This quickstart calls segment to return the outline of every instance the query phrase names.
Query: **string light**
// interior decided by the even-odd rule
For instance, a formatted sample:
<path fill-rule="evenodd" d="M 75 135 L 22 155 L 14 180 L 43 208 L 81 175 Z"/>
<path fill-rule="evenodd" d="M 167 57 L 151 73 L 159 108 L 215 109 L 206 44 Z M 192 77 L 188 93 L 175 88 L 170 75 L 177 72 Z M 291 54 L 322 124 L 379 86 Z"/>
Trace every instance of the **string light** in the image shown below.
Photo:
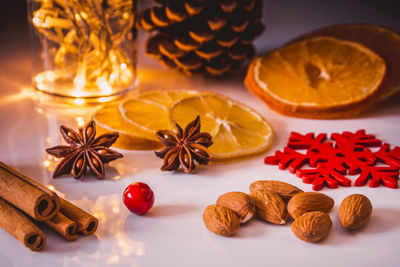
<path fill-rule="evenodd" d="M 51 66 L 52 70 L 47 70 L 36 75 L 35 79 L 36 87 L 40 90 L 78 98 L 73 102 L 79 105 L 84 103 L 81 98 L 96 96 L 108 96 L 113 95 L 132 86 L 135 82 L 134 59 L 134 54 L 126 53 L 121 43 L 125 42 L 134 25 L 134 0 L 118 1 L 111 1 L 103 10 L 104 14 L 99 15 L 96 4 L 98 0 L 92 1 L 63 1 L 62 5 L 56 1 L 42 0 L 36 0 L 37 8 L 32 14 L 32 24 L 40 36 L 39 40 L 43 41 L 46 45 L 44 58 L 46 66 Z M 67 15 L 74 11 L 73 16 Z M 112 20 L 112 22 L 103 20 Z"/>

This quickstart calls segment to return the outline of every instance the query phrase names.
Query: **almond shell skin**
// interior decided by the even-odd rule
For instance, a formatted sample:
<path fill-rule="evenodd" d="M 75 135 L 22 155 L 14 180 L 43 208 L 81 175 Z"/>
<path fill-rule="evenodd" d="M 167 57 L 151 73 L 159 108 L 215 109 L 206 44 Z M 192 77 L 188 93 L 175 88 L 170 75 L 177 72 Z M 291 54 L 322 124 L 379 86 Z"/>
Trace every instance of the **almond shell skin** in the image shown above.
<path fill-rule="evenodd" d="M 250 192 L 251 192 L 258 189 L 267 189 L 272 191 L 276 193 L 281 196 L 284 201 L 289 201 L 291 197 L 292 197 L 297 194 L 303 192 L 302 190 L 288 183 L 276 180 L 260 180 L 255 182 L 254 182 L 249 186 Z"/>
<path fill-rule="evenodd" d="M 279 195 L 272 191 L 267 189 L 254 190 L 254 191 L 250 193 L 251 198 L 252 197 L 256 207 L 256 215 L 260 218 L 270 223 L 277 224 L 285 224 L 288 218 L 288 214 L 286 208 L 285 202 L 283 200 Z"/>
<path fill-rule="evenodd" d="M 361 228 L 365 226 L 368 222 L 371 216 L 372 212 L 372 205 L 370 201 L 366 196 L 359 194 L 353 194 L 346 197 L 342 202 L 339 208 L 339 219 L 341 224 L 345 229 L 350 230 L 356 230 Z"/>
<path fill-rule="evenodd" d="M 327 213 L 333 208 L 334 204 L 334 200 L 328 196 L 322 193 L 316 192 L 303 192 L 299 193 L 292 197 L 288 203 L 287 207 L 289 215 L 294 219 L 298 218 L 298 217 L 307 212 L 318 211 Z"/>
<path fill-rule="evenodd" d="M 332 226 L 332 222 L 329 215 L 326 213 L 318 211 L 310 212 L 305 213 L 301 216 L 294 220 L 291 226 L 291 230 L 296 236 L 298 238 L 303 241 L 313 243 L 318 242 L 325 238 L 329 233 Z"/>
<path fill-rule="evenodd" d="M 241 224 L 246 222 L 250 220 L 254 216 L 256 208 L 254 204 L 253 200 L 249 195 L 242 192 L 232 191 L 234 192 L 229 192 L 222 195 L 217 199 L 217 205 L 219 205 L 230 209 L 235 212 L 238 217 Z"/>
<path fill-rule="evenodd" d="M 203 214 L 203 220 L 207 228 L 211 231 L 218 235 L 225 236 L 230 236 L 236 233 L 240 226 L 239 220 L 236 214 L 231 210 L 225 207 L 217 205 L 210 205 L 206 207 L 206 208 Z"/>

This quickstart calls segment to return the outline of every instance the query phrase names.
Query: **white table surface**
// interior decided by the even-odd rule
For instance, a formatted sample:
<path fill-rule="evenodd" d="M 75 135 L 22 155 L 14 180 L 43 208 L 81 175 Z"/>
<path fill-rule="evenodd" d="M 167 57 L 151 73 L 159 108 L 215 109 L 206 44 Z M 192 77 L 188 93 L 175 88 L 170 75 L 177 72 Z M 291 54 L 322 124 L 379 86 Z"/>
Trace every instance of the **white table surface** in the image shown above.
<path fill-rule="evenodd" d="M 106 168 L 107 178 L 100 182 L 90 175 L 80 182 L 69 176 L 51 180 L 51 165 L 47 168 L 44 148 L 60 143 L 59 128 L 60 124 L 76 126 L 80 116 L 85 121 L 89 118 L 93 108 L 60 107 L 53 98 L 40 95 L 30 87 L 30 67 L 29 52 L 24 44 L 17 42 L 18 33 L 14 33 L 0 52 L 0 160 L 12 166 L 40 182 L 53 185 L 62 196 L 99 217 L 99 228 L 95 235 L 81 238 L 74 242 L 68 242 L 46 229 L 47 246 L 42 252 L 32 252 L 0 228 L 0 266 L 232 266 L 399 266 L 400 222 L 400 189 L 357 187 L 330 189 L 325 188 L 321 191 L 332 197 L 336 203 L 330 215 L 334 224 L 326 240 L 316 244 L 308 244 L 297 239 L 290 230 L 290 225 L 278 226 L 255 220 L 242 227 L 235 236 L 228 238 L 218 236 L 207 230 L 201 220 L 204 207 L 215 202 L 220 194 L 231 191 L 248 192 L 248 184 L 259 179 L 278 179 L 292 184 L 306 191 L 311 191 L 311 185 L 303 184 L 300 179 L 286 171 L 280 171 L 277 167 L 263 164 L 263 158 L 284 146 L 291 131 L 302 132 L 325 132 L 329 133 L 362 129 L 393 145 L 400 145 L 400 106 L 398 97 L 376 106 L 359 118 L 342 120 L 311 120 L 286 117 L 272 111 L 259 99 L 247 92 L 242 82 L 243 75 L 220 80 L 208 80 L 196 78 L 186 78 L 175 72 L 167 70 L 140 54 L 139 71 L 140 82 L 139 89 L 188 89 L 217 91 L 249 105 L 261 113 L 272 125 L 276 134 L 276 139 L 270 151 L 258 156 L 240 161 L 201 167 L 196 175 L 158 171 L 162 161 L 151 152 L 135 152 L 121 151 L 125 158 L 113 162 Z M 384 13 L 372 5 L 357 6 L 361 1 L 322 3 L 326 1 L 304 1 L 304 5 L 291 3 L 287 1 L 266 1 L 265 16 L 267 31 L 256 43 L 259 51 L 266 51 L 281 44 L 297 34 L 325 25 L 341 22 L 374 22 L 400 29 L 399 23 L 389 5 Z M 362 230 L 350 233 L 342 229 L 338 220 L 338 207 L 343 198 L 352 193 L 362 193 L 369 197 L 374 208 L 370 223 Z M 126 186 L 135 181 L 146 182 L 155 192 L 155 206 L 146 216 L 131 215 L 122 202 L 122 193 Z"/>

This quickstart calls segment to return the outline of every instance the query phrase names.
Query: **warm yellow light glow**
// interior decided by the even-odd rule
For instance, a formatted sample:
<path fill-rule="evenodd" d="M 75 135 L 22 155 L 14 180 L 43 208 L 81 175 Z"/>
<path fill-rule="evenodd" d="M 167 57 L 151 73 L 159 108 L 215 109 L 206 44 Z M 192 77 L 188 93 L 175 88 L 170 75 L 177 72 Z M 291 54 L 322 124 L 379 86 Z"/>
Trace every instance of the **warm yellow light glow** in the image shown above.
<path fill-rule="evenodd" d="M 124 12 L 122 16 L 123 19 L 128 20 L 130 16 L 128 12 Z"/>
<path fill-rule="evenodd" d="M 42 83 L 44 80 L 43 76 L 39 75 L 38 74 L 35 78 L 35 82 L 38 83 Z"/>
<path fill-rule="evenodd" d="M 55 75 L 53 71 L 47 71 L 45 74 L 45 76 L 48 82 L 49 81 L 54 81 L 55 79 Z"/>
<path fill-rule="evenodd" d="M 78 98 L 74 100 L 74 103 L 77 105 L 83 105 L 85 102 L 85 100 L 81 98 Z"/>
<path fill-rule="evenodd" d="M 82 73 L 81 75 L 77 75 L 74 79 L 75 90 L 72 96 L 79 97 L 83 96 L 82 91 L 85 86 L 86 81 L 84 76 Z"/>
<path fill-rule="evenodd" d="M 86 20 L 87 18 L 87 14 L 85 12 L 81 12 L 80 14 L 82 18 Z"/>
<path fill-rule="evenodd" d="M 102 103 L 106 102 L 110 100 L 110 97 L 101 97 L 97 100 L 101 103 Z"/>
<path fill-rule="evenodd" d="M 114 83 L 116 79 L 116 74 L 115 73 L 111 73 L 110 76 L 109 81 L 111 82 L 109 83 Z"/>
<path fill-rule="evenodd" d="M 110 95 L 112 92 L 112 88 L 109 84 L 104 77 L 101 77 L 97 79 L 97 84 L 101 91 L 103 95 Z"/>
<path fill-rule="evenodd" d="M 34 17 L 32 20 L 34 24 L 35 25 L 39 27 L 41 26 L 41 22 L 39 18 L 38 17 Z"/>
<path fill-rule="evenodd" d="M 84 125 L 84 121 L 82 117 L 78 116 L 77 118 L 76 116 L 76 119 L 78 127 L 82 127 Z"/>
<path fill-rule="evenodd" d="M 38 89 L 41 90 L 45 90 L 45 85 L 42 83 L 38 83 L 37 86 Z"/>
<path fill-rule="evenodd" d="M 49 167 L 51 163 L 49 160 L 45 160 L 43 163 L 43 164 L 45 167 Z"/>
<path fill-rule="evenodd" d="M 45 70 L 37 75 L 34 79 L 37 89 L 54 94 L 68 96 L 79 99 L 74 100 L 75 104 L 81 105 L 92 100 L 84 101 L 80 98 L 88 98 L 113 95 L 131 87 L 135 79 L 134 64 L 132 55 L 125 53 L 126 48 L 122 46 L 134 25 L 135 21 L 132 16 L 133 1 L 109 1 L 100 15 L 96 7 L 96 1 L 70 1 L 36 0 L 34 11 L 30 14 L 32 18 L 31 22 L 43 43 L 43 57 Z M 103 102 L 110 101 L 110 97 L 94 101 Z"/>
<path fill-rule="evenodd" d="M 55 187 L 51 185 L 46 186 L 48 187 L 48 189 L 54 192 L 55 191 Z"/>

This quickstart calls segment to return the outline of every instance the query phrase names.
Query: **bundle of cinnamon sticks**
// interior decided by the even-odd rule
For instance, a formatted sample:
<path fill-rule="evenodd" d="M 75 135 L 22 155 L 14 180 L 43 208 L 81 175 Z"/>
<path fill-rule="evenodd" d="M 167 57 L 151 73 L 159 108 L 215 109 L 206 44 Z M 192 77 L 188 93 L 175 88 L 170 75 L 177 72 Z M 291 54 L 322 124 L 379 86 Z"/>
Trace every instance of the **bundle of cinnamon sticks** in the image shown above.
<path fill-rule="evenodd" d="M 46 237 L 36 224 L 42 222 L 67 240 L 75 240 L 78 236 L 78 234 L 89 235 L 96 231 L 98 223 L 97 219 L 83 210 L 64 199 L 57 196 L 57 194 L 46 187 L 22 174 L 1 162 L 0 163 L 0 226 L 31 250 L 36 251 L 43 249 L 46 243 Z"/>

